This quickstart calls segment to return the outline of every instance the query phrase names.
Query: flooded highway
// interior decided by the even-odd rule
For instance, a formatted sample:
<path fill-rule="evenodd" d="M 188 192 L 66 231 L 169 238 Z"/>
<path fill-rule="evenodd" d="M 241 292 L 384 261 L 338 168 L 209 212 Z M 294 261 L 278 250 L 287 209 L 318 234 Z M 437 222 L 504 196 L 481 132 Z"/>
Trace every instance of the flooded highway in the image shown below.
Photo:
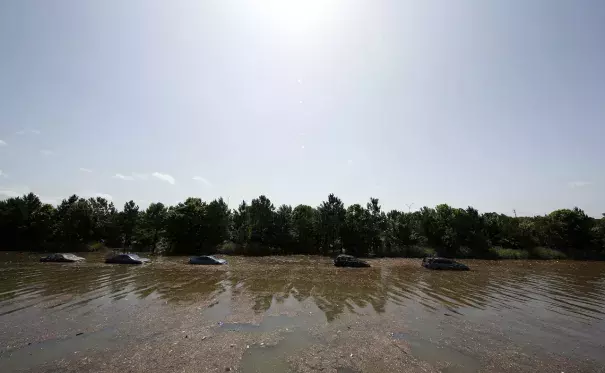
<path fill-rule="evenodd" d="M 497 372 L 600 372 L 605 363 L 605 263 L 561 261 L 463 261 L 473 269 L 467 272 L 433 271 L 421 268 L 419 259 L 373 259 L 370 268 L 337 268 L 325 257 L 227 257 L 228 266 L 188 266 L 186 257 L 160 257 L 143 266 L 103 264 L 103 254 L 84 252 L 87 262 L 71 264 L 39 263 L 37 254 L 0 252 L 0 367 L 2 372 L 106 372 L 229 371 L 252 372 Z"/>

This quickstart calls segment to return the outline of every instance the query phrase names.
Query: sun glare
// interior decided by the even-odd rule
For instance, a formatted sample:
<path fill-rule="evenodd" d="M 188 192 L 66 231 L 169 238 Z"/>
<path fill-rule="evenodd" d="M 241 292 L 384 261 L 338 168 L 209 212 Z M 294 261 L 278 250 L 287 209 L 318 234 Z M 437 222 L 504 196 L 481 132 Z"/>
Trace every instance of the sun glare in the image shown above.
<path fill-rule="evenodd" d="M 282 28 L 293 31 L 311 31 L 319 27 L 328 20 L 329 17 L 334 10 L 334 0 L 265 0 L 260 2 L 259 6 L 263 8 L 262 11 Z"/>

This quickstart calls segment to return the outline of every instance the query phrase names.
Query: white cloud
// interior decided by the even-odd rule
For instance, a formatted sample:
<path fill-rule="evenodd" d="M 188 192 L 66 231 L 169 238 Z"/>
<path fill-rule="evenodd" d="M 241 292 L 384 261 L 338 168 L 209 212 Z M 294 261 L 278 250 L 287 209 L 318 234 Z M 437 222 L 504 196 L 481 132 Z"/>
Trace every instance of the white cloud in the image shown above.
<path fill-rule="evenodd" d="M 173 185 L 175 184 L 175 180 L 171 175 L 167 174 L 159 173 L 160 172 L 155 172 L 151 175 L 163 181 L 165 181 Z"/>
<path fill-rule="evenodd" d="M 194 180 L 202 183 L 210 187 L 213 185 L 206 179 L 200 176 L 194 176 L 193 179 Z"/>
<path fill-rule="evenodd" d="M 118 173 L 114 175 L 113 178 L 117 178 L 118 179 L 131 181 L 135 179 L 134 178 L 133 176 L 128 176 Z"/>
<path fill-rule="evenodd" d="M 60 200 L 61 200 L 60 198 L 44 196 L 37 196 L 40 198 L 41 202 L 53 205 L 58 205 Z"/>
<path fill-rule="evenodd" d="M 23 194 L 11 189 L 0 189 L 0 196 L 5 196 L 3 197 L 12 198 L 19 197 Z"/>
<path fill-rule="evenodd" d="M 113 177 L 114 178 L 131 181 L 136 179 L 137 180 L 148 180 L 149 176 L 148 174 L 140 173 L 132 173 L 129 175 L 125 175 L 120 173 L 116 173 Z"/>
<path fill-rule="evenodd" d="M 93 172 L 92 170 L 87 168 L 82 168 L 82 167 L 78 169 L 83 172 L 91 173 Z"/>
<path fill-rule="evenodd" d="M 1 140 L 0 141 L 0 146 L 6 146 L 7 144 L 5 141 Z"/>
<path fill-rule="evenodd" d="M 40 149 L 40 153 L 45 156 L 49 156 L 54 154 L 54 152 L 50 150 L 46 149 L 42 149 L 41 151 Z"/>
<path fill-rule="evenodd" d="M 19 135 L 31 134 L 36 135 L 40 135 L 41 132 L 39 130 L 33 129 L 26 129 L 18 131 L 15 133 Z"/>
<path fill-rule="evenodd" d="M 106 199 L 109 201 L 113 201 L 113 197 L 109 194 L 96 192 L 92 191 L 85 191 L 78 194 L 81 196 L 89 198 L 94 198 L 98 197 Z"/>
<path fill-rule="evenodd" d="M 109 194 L 103 193 L 94 193 L 94 197 L 100 197 L 105 199 L 109 201 L 113 201 L 113 197 Z"/>
<path fill-rule="evenodd" d="M 20 197 L 26 194 L 30 193 L 30 189 L 26 186 L 20 185 L 12 185 L 14 186 L 10 186 L 0 187 L 0 197 L 11 198 L 16 197 Z"/>
<path fill-rule="evenodd" d="M 575 181 L 568 183 L 568 185 L 571 188 L 579 188 L 589 186 L 593 184 L 591 182 L 583 181 Z"/>

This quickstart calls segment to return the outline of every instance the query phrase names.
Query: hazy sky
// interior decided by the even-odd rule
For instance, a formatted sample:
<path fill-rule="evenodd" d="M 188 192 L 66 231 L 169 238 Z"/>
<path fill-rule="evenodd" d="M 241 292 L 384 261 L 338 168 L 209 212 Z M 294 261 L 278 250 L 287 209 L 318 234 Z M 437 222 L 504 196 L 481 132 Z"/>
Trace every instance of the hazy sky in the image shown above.
<path fill-rule="evenodd" d="M 7 0 L 0 3 L 0 198 L 33 191 L 52 204 L 73 193 L 85 196 L 109 195 L 118 206 L 132 198 L 145 208 L 151 200 L 173 204 L 191 195 L 207 200 L 222 195 L 232 206 L 265 193 L 276 204 L 319 204 L 332 191 L 348 205 L 378 197 L 385 209 L 430 206 L 441 203 L 507 213 L 536 214 L 578 205 L 594 217 L 605 211 L 605 1 L 533 0 L 395 1 L 319 0 L 114 1 Z"/>

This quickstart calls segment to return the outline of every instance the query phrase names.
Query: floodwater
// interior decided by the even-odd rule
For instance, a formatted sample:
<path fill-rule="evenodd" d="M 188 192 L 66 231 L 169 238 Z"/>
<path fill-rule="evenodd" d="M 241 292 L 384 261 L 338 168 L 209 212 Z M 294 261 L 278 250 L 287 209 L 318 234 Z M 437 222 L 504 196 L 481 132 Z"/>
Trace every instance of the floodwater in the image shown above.
<path fill-rule="evenodd" d="M 473 269 L 468 272 L 431 271 L 421 268 L 419 259 L 371 259 L 372 268 L 335 268 L 329 258 L 300 256 L 255 258 L 227 257 L 228 266 L 188 266 L 184 257 L 157 258 L 145 266 L 105 265 L 101 253 L 82 254 L 88 262 L 75 264 L 39 263 L 37 254 L 0 252 L 0 371 L 5 372 L 198 372 L 202 371 L 281 372 L 604 372 L 605 362 L 605 262 L 538 261 L 464 261 Z"/>

